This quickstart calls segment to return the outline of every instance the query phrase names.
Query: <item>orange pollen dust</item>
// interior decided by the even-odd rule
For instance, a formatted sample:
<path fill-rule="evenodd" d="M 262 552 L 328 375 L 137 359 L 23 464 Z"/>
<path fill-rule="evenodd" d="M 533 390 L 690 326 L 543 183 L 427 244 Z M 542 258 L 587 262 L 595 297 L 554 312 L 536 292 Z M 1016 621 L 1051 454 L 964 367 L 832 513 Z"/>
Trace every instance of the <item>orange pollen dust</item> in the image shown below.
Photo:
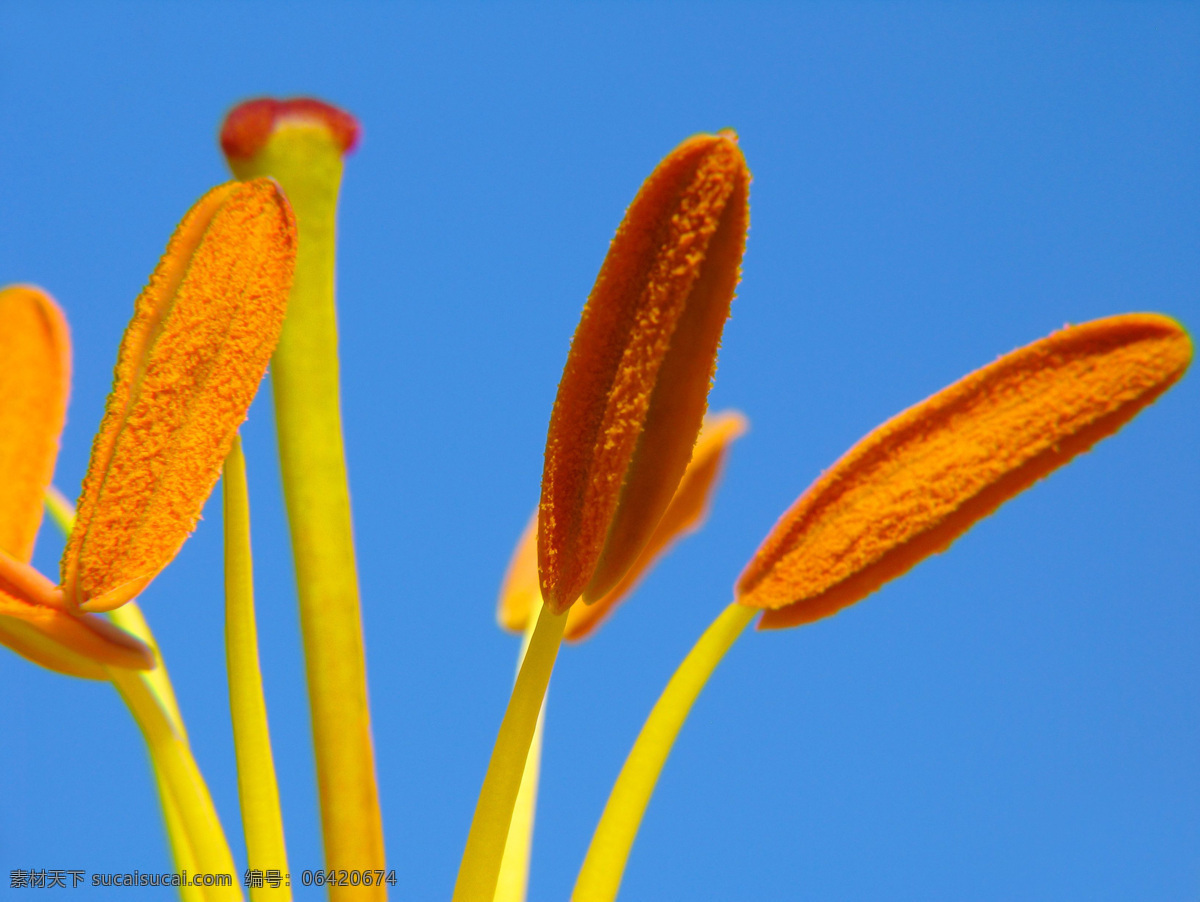
<path fill-rule="evenodd" d="M 185 216 L 137 303 L 119 352 L 116 375 L 80 497 L 76 525 L 68 541 L 62 564 L 63 587 L 68 605 L 89 610 L 110 610 L 135 596 L 172 559 L 194 527 L 262 377 L 281 330 L 294 267 L 297 239 L 294 217 L 278 186 L 268 178 L 243 183 L 231 182 L 211 190 Z"/>
<path fill-rule="evenodd" d="M 691 137 L 672 152 L 642 185 L 616 234 L 576 330 L 553 409 L 547 440 L 539 515 L 538 560 L 543 598 L 552 611 L 562 612 L 581 596 L 594 601 L 617 584 L 647 543 L 683 475 L 702 422 L 722 330 L 738 280 L 747 227 L 749 173 L 733 132 Z"/>
<path fill-rule="evenodd" d="M 738 580 L 735 597 L 743 605 L 765 609 L 759 628 L 794 626 L 828 616 L 866 596 L 931 554 L 943 551 L 981 517 L 1118 429 L 1179 379 L 1190 363 L 1193 348 L 1185 330 L 1168 317 L 1133 313 L 1070 327 L 1005 356 L 888 421 L 861 440 L 807 490 L 775 526 Z"/>
<path fill-rule="evenodd" d="M 227 116 L 220 132 L 220 142 L 225 155 L 232 159 L 245 159 L 253 157 L 262 150 L 280 123 L 298 121 L 316 124 L 327 128 L 344 155 L 349 154 L 357 147 L 361 137 L 361 128 L 356 118 L 339 108 L 314 98 L 294 98 L 286 100 L 260 98 L 239 104 Z"/>

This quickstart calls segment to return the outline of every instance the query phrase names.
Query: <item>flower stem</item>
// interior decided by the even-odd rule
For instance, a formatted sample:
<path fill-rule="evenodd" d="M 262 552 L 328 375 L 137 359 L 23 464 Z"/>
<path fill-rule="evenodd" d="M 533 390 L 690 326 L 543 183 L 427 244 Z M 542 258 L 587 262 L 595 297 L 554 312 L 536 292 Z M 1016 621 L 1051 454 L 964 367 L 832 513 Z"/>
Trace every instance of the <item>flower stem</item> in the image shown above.
<path fill-rule="evenodd" d="M 567 619 L 567 613 L 557 614 L 544 607 L 540 613 L 499 731 L 472 821 L 453 896 L 454 902 L 493 902 L 514 808 L 525 770 L 527 757 Z"/>
<path fill-rule="evenodd" d="M 244 455 L 237 437 L 224 465 L 223 487 L 225 539 L 226 622 L 225 633 L 231 711 L 243 823 L 246 839 L 248 864 L 251 869 L 288 871 L 280 802 L 260 670 L 254 600 L 249 504 Z M 268 899 L 286 901 L 291 899 L 290 887 L 250 887 L 251 902 Z"/>
<path fill-rule="evenodd" d="M 695 701 L 719 662 L 758 611 L 734 603 L 730 604 L 705 631 L 671 678 L 645 723 L 618 777 L 595 832 L 572 895 L 573 902 L 610 902 L 616 898 L 630 851 L 655 785 L 676 738 Z"/>

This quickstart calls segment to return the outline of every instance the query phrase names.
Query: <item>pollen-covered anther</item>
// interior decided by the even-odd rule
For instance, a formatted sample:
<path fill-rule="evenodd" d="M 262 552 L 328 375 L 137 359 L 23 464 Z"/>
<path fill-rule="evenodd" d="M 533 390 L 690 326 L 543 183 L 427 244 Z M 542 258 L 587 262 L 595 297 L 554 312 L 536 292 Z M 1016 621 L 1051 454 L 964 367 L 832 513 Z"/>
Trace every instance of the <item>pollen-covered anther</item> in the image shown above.
<path fill-rule="evenodd" d="M 735 595 L 741 604 L 765 610 L 759 628 L 790 627 L 828 616 L 870 594 L 929 555 L 944 550 L 978 520 L 1122 426 L 1176 382 L 1191 363 L 1192 343 L 1180 324 L 1164 316 L 1132 313 L 1070 327 L 1004 356 L 890 420 L 863 438 L 800 497 L 772 530 L 739 579 Z"/>
<path fill-rule="evenodd" d="M 62 561 L 62 583 L 68 605 L 82 610 L 109 611 L 138 594 L 176 554 L 195 524 L 258 387 L 280 334 L 295 261 L 296 231 L 291 209 L 273 180 L 222 184 L 208 193 L 186 214 L 137 304 L 119 352 L 114 385 L 96 441 L 78 505 L 78 516 Z"/>
<path fill-rule="evenodd" d="M 725 411 L 706 416 L 690 462 L 668 507 L 638 558 L 616 585 L 594 603 L 572 605 L 564 633 L 566 641 L 578 642 L 588 638 L 636 586 L 662 555 L 683 536 L 700 528 L 704 521 L 730 445 L 746 431 L 748 425 L 745 417 L 737 411 Z M 538 517 L 536 510 L 519 540 L 503 582 L 498 603 L 497 618 L 502 627 L 513 632 L 522 632 L 541 600 L 537 568 L 536 538 Z"/>
<path fill-rule="evenodd" d="M 646 545 L 680 482 L 701 425 L 721 334 L 736 287 L 748 223 L 749 173 L 733 132 L 691 137 L 670 154 L 645 181 L 618 230 L 576 330 L 551 416 L 539 510 L 538 557 L 542 594 L 551 611 L 562 612 L 581 596 L 594 602 L 616 586 Z"/>

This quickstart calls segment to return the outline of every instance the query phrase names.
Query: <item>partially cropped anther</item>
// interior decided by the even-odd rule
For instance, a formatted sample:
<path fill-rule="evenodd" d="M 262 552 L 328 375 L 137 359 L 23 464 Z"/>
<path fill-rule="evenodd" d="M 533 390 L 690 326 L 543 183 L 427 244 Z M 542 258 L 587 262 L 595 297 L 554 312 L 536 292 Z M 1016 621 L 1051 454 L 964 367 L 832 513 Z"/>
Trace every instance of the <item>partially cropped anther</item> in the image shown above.
<path fill-rule="evenodd" d="M 735 598 L 743 605 L 764 610 L 759 628 L 780 628 L 815 621 L 854 603 L 932 554 L 944 550 L 980 518 L 1122 426 L 1180 378 L 1190 363 L 1193 345 L 1181 325 L 1164 316 L 1133 313 L 1069 327 L 998 359 L 873 430 L 821 476 L 777 523 L 738 580 Z"/>
<path fill-rule="evenodd" d="M 616 586 L 593 603 L 572 605 L 563 636 L 567 641 L 578 642 L 590 637 L 674 543 L 703 525 L 729 446 L 747 430 L 747 420 L 738 411 L 724 411 L 706 417 L 690 461 L 667 509 L 641 553 Z M 505 576 L 498 603 L 497 618 L 502 627 L 513 632 L 523 632 L 541 600 L 536 556 L 537 515 L 536 510 L 518 543 Z"/>
<path fill-rule="evenodd" d="M 144 669 L 153 666 L 153 655 L 143 643 L 98 617 L 65 611 L 60 591 L 29 563 L 42 516 L 43 496 L 51 480 L 68 398 L 70 374 L 70 344 L 65 320 L 55 302 L 41 290 L 25 285 L 0 290 L 0 425 L 0 643 L 44 667 L 82 678 L 105 679 L 104 666 Z"/>
<path fill-rule="evenodd" d="M 119 352 L 115 382 L 92 453 L 72 531 L 62 560 L 62 584 L 67 604 L 75 610 L 109 611 L 139 594 L 173 558 L 194 527 L 263 376 L 281 329 L 294 266 L 296 237 L 293 215 L 279 187 L 267 178 L 246 183 L 227 183 L 208 192 L 185 216 L 137 303 Z"/>
<path fill-rule="evenodd" d="M 703 418 L 721 334 L 737 284 L 748 223 L 749 173 L 734 133 L 691 137 L 668 155 L 643 184 L 618 230 L 577 327 L 551 416 L 539 508 L 538 561 L 543 599 L 552 611 L 561 613 L 581 597 L 589 603 L 601 598 L 619 583 L 651 538 L 686 469 Z"/>

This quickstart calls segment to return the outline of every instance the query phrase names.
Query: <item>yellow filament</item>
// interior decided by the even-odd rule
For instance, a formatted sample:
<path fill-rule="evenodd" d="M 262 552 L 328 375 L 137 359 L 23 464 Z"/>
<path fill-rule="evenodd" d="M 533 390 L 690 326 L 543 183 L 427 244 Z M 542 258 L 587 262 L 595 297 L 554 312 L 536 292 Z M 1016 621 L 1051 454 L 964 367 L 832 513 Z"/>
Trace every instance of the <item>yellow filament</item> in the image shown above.
<path fill-rule="evenodd" d="M 520 787 L 511 819 L 495 895 L 494 902 L 522 902 L 526 899 L 539 778 L 545 714 L 545 702 L 544 698 L 535 730 L 526 759 Z M 518 673 L 526 655 L 541 608 L 539 599 L 524 631 L 518 662 Z"/>
<path fill-rule="evenodd" d="M 717 665 L 757 612 L 734 603 L 728 606 L 707 629 L 673 675 L 643 726 L 613 788 L 590 845 L 572 895 L 573 902 L 609 902 L 616 898 L 629 854 L 647 806 L 667 757 L 694 703 Z"/>
<path fill-rule="evenodd" d="M 233 876 L 231 887 L 205 887 L 205 899 L 214 902 L 242 899 L 237 872 L 216 811 L 201 773 L 193 757 L 187 740 L 176 732 L 169 717 L 148 685 L 135 671 L 110 668 L 110 678 L 129 708 L 142 732 L 159 779 L 174 805 L 174 812 L 168 809 L 167 820 L 169 828 L 176 817 L 191 854 L 198 871 Z"/>
<path fill-rule="evenodd" d="M 155 786 L 163 812 L 165 826 L 176 871 L 194 874 L 199 872 L 184 823 L 170 790 L 156 765 L 154 765 Z M 205 902 L 205 888 L 193 885 L 181 886 L 179 888 L 182 902 Z"/>
<path fill-rule="evenodd" d="M 288 869 L 281 810 L 260 670 L 254 600 L 249 503 L 244 460 L 239 439 L 235 439 L 224 468 L 223 489 L 225 526 L 226 646 L 231 709 L 239 788 L 249 868 L 260 870 L 276 869 L 285 874 Z M 254 902 L 270 899 L 291 900 L 291 887 L 251 886 L 250 895 Z"/>
<path fill-rule="evenodd" d="M 472 821 L 453 896 L 454 902 L 493 902 L 512 816 L 524 773 L 528 753 L 535 731 L 566 621 L 566 613 L 557 614 L 545 606 L 539 616 L 499 731 Z"/>

